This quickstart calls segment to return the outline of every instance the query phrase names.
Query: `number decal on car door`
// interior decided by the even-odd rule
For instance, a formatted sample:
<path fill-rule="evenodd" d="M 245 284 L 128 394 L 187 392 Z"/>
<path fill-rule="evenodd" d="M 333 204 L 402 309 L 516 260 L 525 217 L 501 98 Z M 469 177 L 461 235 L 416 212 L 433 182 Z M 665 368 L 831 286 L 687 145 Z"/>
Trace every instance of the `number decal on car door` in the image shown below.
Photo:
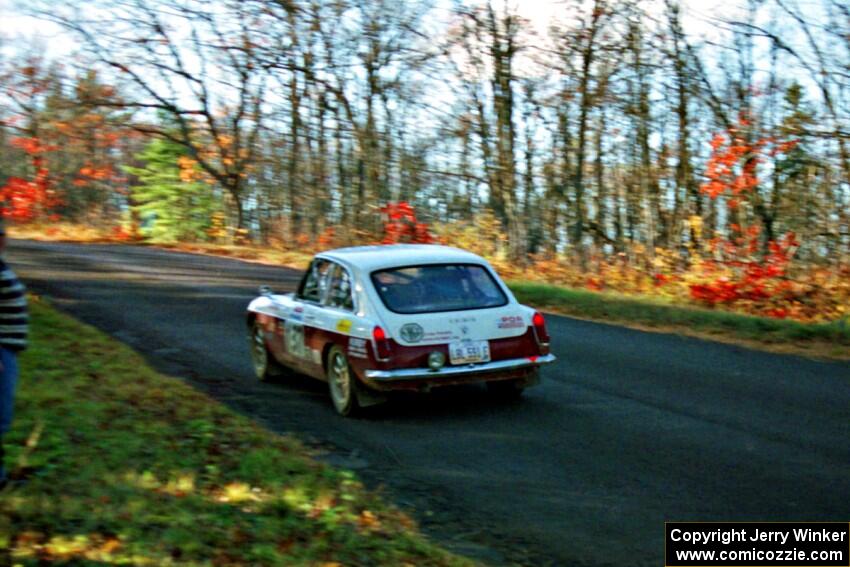
<path fill-rule="evenodd" d="M 284 325 L 284 330 L 286 349 L 290 355 L 296 358 L 305 358 L 306 354 L 306 350 L 304 332 L 304 327 L 300 324 L 287 319 Z"/>

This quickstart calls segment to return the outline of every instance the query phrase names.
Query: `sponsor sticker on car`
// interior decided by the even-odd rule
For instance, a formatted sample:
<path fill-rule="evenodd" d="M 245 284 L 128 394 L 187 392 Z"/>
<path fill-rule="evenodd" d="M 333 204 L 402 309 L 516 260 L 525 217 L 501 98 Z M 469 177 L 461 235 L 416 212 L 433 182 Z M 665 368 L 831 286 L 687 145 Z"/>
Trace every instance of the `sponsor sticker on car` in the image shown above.
<path fill-rule="evenodd" d="M 421 341 L 424 335 L 424 331 L 421 325 L 414 323 L 409 323 L 402 326 L 400 330 L 400 336 L 405 342 L 412 343 L 416 343 Z"/>
<path fill-rule="evenodd" d="M 429 332 L 424 335 L 424 338 L 429 341 L 447 341 L 452 339 L 455 335 L 452 331 L 448 330 L 439 330 L 437 331 Z"/>
<path fill-rule="evenodd" d="M 520 328 L 526 326 L 522 316 L 502 316 L 498 323 L 498 328 L 502 329 L 515 328 Z"/>
<path fill-rule="evenodd" d="M 348 356 L 355 358 L 364 358 L 364 359 L 368 357 L 366 350 L 366 341 L 365 339 L 353 337 L 349 339 L 348 346 Z"/>

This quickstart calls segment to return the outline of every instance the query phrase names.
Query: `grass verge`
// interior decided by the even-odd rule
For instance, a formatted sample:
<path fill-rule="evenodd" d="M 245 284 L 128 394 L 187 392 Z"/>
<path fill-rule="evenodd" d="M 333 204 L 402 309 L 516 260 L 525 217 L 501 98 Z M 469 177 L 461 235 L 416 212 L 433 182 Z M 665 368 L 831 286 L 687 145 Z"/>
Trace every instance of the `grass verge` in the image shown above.
<path fill-rule="evenodd" d="M 582 318 L 628 325 L 645 330 L 675 332 L 777 351 L 825 358 L 850 359 L 850 324 L 842 322 L 811 324 L 794 321 L 759 317 L 666 304 L 649 298 L 632 298 L 613 294 L 570 289 L 546 284 L 513 281 L 508 284 L 519 301 L 545 310 Z"/>
<path fill-rule="evenodd" d="M 32 300 L 32 346 L 21 356 L 21 375 L 13 431 L 6 437 L 7 461 L 13 476 L 28 481 L 0 492 L 0 565 L 38 565 L 50 562 L 93 565 L 120 564 L 147 565 L 466 565 L 471 564 L 431 544 L 418 532 L 411 519 L 370 492 L 349 472 L 336 470 L 310 459 L 305 448 L 292 438 L 273 434 L 179 381 L 156 373 L 133 350 L 36 300 Z"/>

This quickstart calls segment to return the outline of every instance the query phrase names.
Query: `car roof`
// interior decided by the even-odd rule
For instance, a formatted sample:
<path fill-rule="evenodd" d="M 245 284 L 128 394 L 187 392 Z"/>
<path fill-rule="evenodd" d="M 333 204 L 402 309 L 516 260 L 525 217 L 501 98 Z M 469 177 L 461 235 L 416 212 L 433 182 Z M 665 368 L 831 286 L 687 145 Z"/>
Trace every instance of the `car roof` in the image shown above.
<path fill-rule="evenodd" d="M 486 260 L 475 254 L 453 247 L 437 245 L 407 244 L 396 244 L 394 245 L 379 245 L 350 247 L 331 250 L 318 254 L 317 256 L 341 262 L 361 271 L 367 272 L 387 268 L 427 264 L 458 263 L 465 263 L 486 264 Z"/>

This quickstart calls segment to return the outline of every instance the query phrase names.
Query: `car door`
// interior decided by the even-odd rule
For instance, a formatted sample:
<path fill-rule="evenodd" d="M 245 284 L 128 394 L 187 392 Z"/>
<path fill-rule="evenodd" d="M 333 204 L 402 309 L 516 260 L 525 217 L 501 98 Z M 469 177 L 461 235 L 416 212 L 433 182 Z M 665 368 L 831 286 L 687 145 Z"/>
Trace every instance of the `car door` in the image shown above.
<path fill-rule="evenodd" d="M 333 342 L 345 348 L 345 343 L 336 340 L 336 335 L 347 335 L 352 328 L 355 308 L 354 307 L 352 279 L 347 269 L 340 264 L 334 263 L 329 274 L 329 285 L 323 308 L 317 318 L 317 328 L 321 329 L 326 332 L 322 337 L 322 349 L 327 342 Z"/>
<path fill-rule="evenodd" d="M 349 272 L 338 263 L 330 262 L 325 274 L 325 288 L 321 304 L 305 306 L 305 318 L 309 319 L 309 324 L 305 324 L 305 343 L 309 352 L 309 362 L 312 375 L 324 374 L 323 355 L 329 345 L 337 344 L 343 349 L 347 348 L 347 336 L 353 326 L 354 308 L 352 282 Z"/>
<path fill-rule="evenodd" d="M 317 322 L 321 318 L 322 303 L 326 294 L 333 265 L 328 260 L 317 258 L 312 263 L 304 277 L 293 300 L 292 309 L 284 324 L 284 346 L 288 363 L 297 369 L 309 375 L 321 377 L 321 350 L 315 352 L 315 330 Z"/>

